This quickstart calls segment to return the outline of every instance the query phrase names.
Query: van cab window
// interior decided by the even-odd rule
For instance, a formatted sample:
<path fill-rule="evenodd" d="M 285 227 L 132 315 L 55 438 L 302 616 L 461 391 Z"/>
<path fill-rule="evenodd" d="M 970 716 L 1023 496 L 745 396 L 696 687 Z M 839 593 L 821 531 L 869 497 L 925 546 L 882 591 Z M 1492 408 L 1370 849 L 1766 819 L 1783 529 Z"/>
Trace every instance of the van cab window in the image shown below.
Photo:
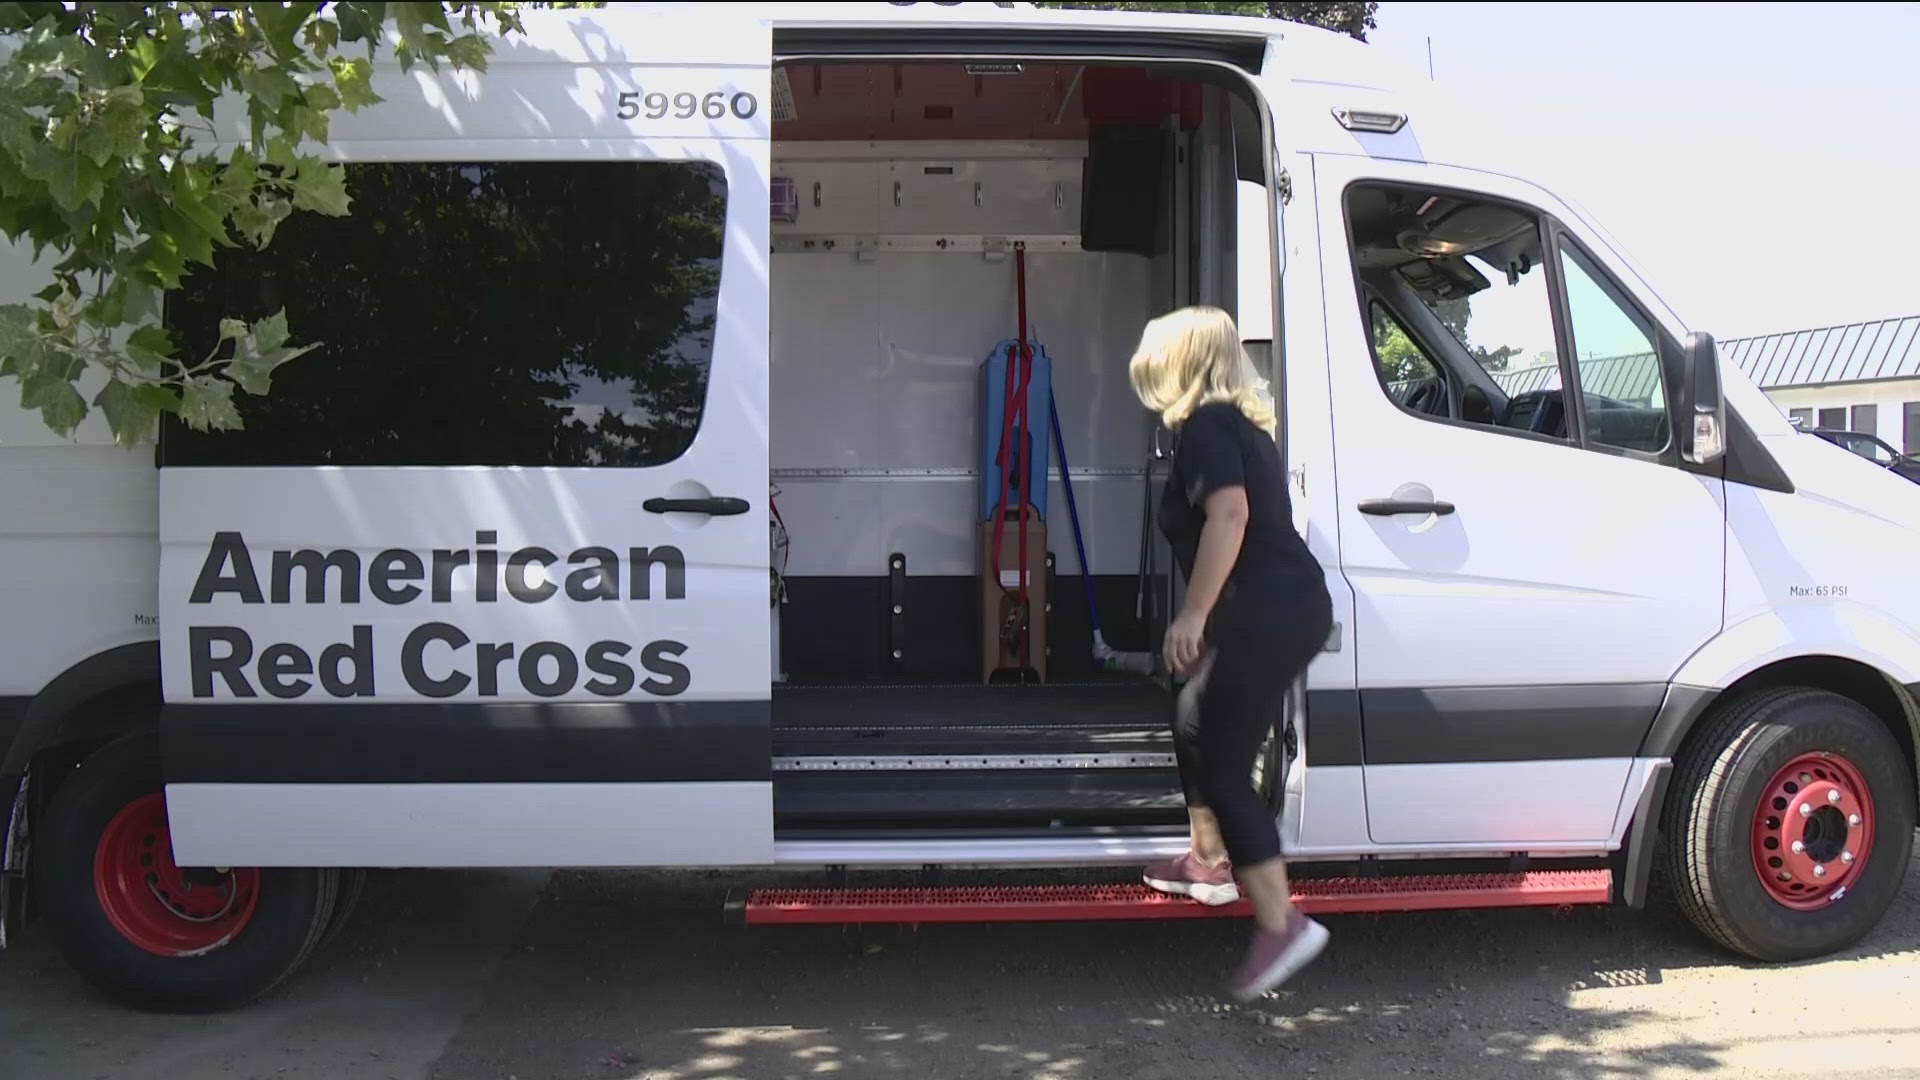
<path fill-rule="evenodd" d="M 1547 273 L 1541 263 L 1543 236 L 1536 216 L 1516 207 L 1393 185 L 1360 185 L 1349 190 L 1348 209 L 1356 270 L 1368 293 L 1393 305 L 1392 324 L 1435 369 L 1434 379 L 1456 389 L 1442 407 L 1413 409 L 1432 418 L 1551 438 L 1566 439 L 1569 429 L 1559 396 L 1562 380 Z M 1392 397 L 1394 382 L 1384 376 L 1388 360 L 1381 350 L 1397 343 L 1382 330 L 1381 314 L 1387 306 L 1377 299 L 1369 307 L 1377 362 L 1383 366 L 1383 385 Z"/>
<path fill-rule="evenodd" d="M 184 356 L 209 356 L 220 342 L 218 321 L 225 315 L 257 320 L 283 309 L 296 338 L 319 346 L 275 371 L 270 397 L 235 396 L 242 430 L 199 432 L 171 422 L 162 435 L 162 461 L 170 465 L 281 466 L 344 465 L 649 466 L 671 461 L 689 448 L 702 417 L 713 339 L 726 202 L 721 168 L 701 161 L 617 162 L 371 163 L 347 165 L 351 216 L 293 215 L 263 251 L 242 247 L 223 252 L 217 267 L 198 269 L 167 301 L 167 325 Z"/>
<path fill-rule="evenodd" d="M 1667 447 L 1670 432 L 1660 361 L 1652 337 L 1634 314 L 1617 302 L 1581 253 L 1563 242 L 1561 252 L 1569 325 L 1586 420 L 1587 436 L 1592 443 L 1656 455 Z"/>
<path fill-rule="evenodd" d="M 1355 269 L 1366 303 L 1377 363 L 1387 364 L 1382 349 L 1399 346 L 1382 328 L 1380 308 L 1388 308 L 1398 329 L 1436 369 L 1433 378 L 1448 390 L 1443 408 L 1427 398 L 1413 411 L 1436 421 L 1474 425 L 1526 437 L 1578 442 L 1590 448 L 1659 456 L 1672 448 L 1672 432 L 1657 333 L 1648 317 L 1631 303 L 1593 259 L 1545 215 L 1508 201 L 1456 191 L 1383 183 L 1358 183 L 1348 189 L 1346 204 Z M 1394 381 L 1383 374 L 1382 384 L 1402 405 Z"/>

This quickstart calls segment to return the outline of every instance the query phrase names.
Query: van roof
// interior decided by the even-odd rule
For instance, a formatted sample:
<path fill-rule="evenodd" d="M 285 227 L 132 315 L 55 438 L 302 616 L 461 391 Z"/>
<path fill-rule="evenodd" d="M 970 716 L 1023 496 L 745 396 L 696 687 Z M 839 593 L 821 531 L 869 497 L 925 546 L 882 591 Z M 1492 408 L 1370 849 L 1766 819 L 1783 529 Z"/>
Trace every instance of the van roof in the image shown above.
<path fill-rule="evenodd" d="M 1041 33 L 1131 32 L 1168 34 L 1188 40 L 1210 39 L 1258 52 L 1268 40 L 1306 38 L 1352 41 L 1340 35 L 1299 24 L 1260 18 L 1169 12 L 1039 8 L 1031 5 L 1005 6 L 990 3 L 926 4 L 794 2 L 696 5 L 657 3 L 623 3 L 597 9 L 551 9 L 522 12 L 526 35 L 497 45 L 497 52 L 509 63 L 516 53 L 543 53 L 549 63 L 555 58 L 580 62 L 604 60 L 627 40 L 622 31 L 657 24 L 663 18 L 695 19 L 706 27 L 729 20 L 756 21 L 769 25 L 775 33 L 844 30 L 954 32 L 1023 31 Z"/>
<path fill-rule="evenodd" d="M 1136 35 L 1135 44 L 1191 44 L 1260 69 L 1261 78 L 1290 84 L 1288 142 L 1294 150 L 1408 160 L 1524 175 L 1531 163 L 1494 120 L 1463 107 L 1426 77 L 1386 51 L 1336 32 L 1282 20 L 1175 12 L 1040 8 L 1029 5 L 850 2 L 706 4 L 628 3 L 597 9 L 547 9 L 522 13 L 527 35 L 496 43 L 496 63 L 546 64 L 646 63 L 660 56 L 691 62 L 739 63 L 737 41 L 716 28 L 730 22 L 768 26 L 776 36 L 775 52 L 805 52 L 809 41 L 841 31 L 872 31 L 937 40 L 943 34 L 991 39 L 1008 32 L 1092 37 L 1091 46 L 1102 33 Z M 1334 108 L 1371 109 L 1406 114 L 1409 124 L 1393 136 L 1348 132 L 1331 116 Z M 634 48 L 644 44 L 650 56 L 634 56 Z"/>

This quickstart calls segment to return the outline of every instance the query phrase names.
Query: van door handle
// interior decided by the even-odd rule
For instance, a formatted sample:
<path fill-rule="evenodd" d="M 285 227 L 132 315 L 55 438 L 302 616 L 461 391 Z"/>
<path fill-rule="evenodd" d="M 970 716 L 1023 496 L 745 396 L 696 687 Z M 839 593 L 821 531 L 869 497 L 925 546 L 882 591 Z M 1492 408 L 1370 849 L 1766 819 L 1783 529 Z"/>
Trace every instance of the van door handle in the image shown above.
<path fill-rule="evenodd" d="M 643 501 L 643 509 L 652 513 L 697 513 L 718 516 L 731 516 L 745 513 L 750 509 L 748 501 L 738 498 L 717 496 L 702 498 L 651 498 Z"/>
<path fill-rule="evenodd" d="M 1362 501 L 1357 505 L 1361 513 L 1376 516 L 1388 516 L 1406 514 L 1429 514 L 1443 516 L 1455 513 L 1455 505 L 1449 502 L 1434 500 L 1422 501 L 1394 499 L 1371 499 Z"/>

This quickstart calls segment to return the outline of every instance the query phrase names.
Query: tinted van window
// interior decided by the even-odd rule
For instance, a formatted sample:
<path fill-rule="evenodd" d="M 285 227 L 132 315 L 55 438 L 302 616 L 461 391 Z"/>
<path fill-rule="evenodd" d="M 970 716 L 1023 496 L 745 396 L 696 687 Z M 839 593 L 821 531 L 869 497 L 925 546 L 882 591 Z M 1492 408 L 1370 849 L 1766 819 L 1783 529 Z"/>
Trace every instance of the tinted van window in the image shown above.
<path fill-rule="evenodd" d="M 245 430 L 199 434 L 173 422 L 163 435 L 163 463 L 178 465 L 423 465 L 648 466 L 666 462 L 686 451 L 699 427 L 711 358 L 725 219 L 726 182 L 718 166 L 697 162 L 380 163 L 348 165 L 351 215 L 341 219 L 301 213 L 285 221 L 266 251 L 223 250 L 217 268 L 199 270 L 167 301 L 167 322 L 184 356 L 207 356 L 216 345 L 220 317 L 260 318 L 284 307 L 296 342 L 318 342 L 320 347 L 278 369 L 270 396 L 235 395 Z"/>

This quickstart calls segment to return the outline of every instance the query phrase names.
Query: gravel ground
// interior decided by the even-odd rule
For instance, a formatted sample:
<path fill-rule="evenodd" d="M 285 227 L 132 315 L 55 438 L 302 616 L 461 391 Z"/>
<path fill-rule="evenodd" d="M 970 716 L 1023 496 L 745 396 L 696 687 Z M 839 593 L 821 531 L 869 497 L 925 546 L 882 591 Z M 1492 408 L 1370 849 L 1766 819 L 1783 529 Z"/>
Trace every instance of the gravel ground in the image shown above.
<path fill-rule="evenodd" d="M 1920 862 L 1898 902 L 1874 935 L 1844 956 L 1774 968 L 1740 962 L 1704 944 L 1674 915 L 1597 909 L 1335 917 L 1330 951 L 1285 991 L 1243 1008 L 1217 992 L 1245 929 L 1233 922 L 730 929 L 719 916 L 725 894 L 750 882 L 740 875 L 643 872 L 379 874 L 348 933 L 286 986 L 246 1011 L 212 1018 L 133 1015 L 101 1001 L 63 969 L 42 933 L 0 957 L 0 1079 L 221 1080 L 232 1077 L 424 1080 L 707 1080 L 803 1077 L 1033 1078 L 1355 1077 L 1920 1077 Z"/>

